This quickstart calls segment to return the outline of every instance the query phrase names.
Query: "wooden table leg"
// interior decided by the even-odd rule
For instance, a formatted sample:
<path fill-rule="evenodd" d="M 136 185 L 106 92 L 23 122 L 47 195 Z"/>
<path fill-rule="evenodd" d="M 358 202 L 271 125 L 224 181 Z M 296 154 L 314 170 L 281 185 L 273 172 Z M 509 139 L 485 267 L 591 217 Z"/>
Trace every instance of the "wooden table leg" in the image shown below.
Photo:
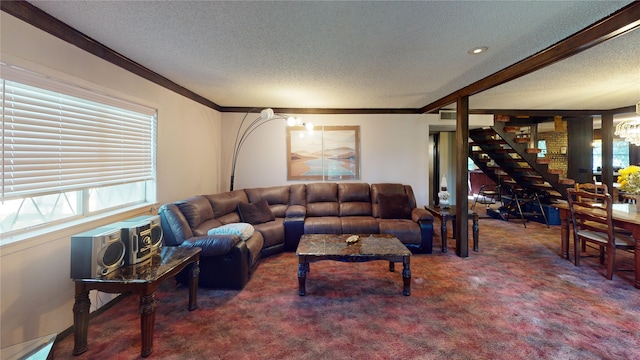
<path fill-rule="evenodd" d="M 444 253 L 448 252 L 447 251 L 447 228 L 446 224 L 447 220 L 444 216 L 441 219 L 441 251 Z"/>
<path fill-rule="evenodd" d="M 404 256 L 403 259 L 403 269 L 402 273 L 403 281 L 403 287 L 404 285 L 403 294 L 406 296 L 410 296 L 411 275 L 410 266 L 410 256 Z"/>
<path fill-rule="evenodd" d="M 640 288 L 640 238 L 636 236 L 635 253 L 634 251 L 635 267 L 635 286 L 636 288 Z"/>
<path fill-rule="evenodd" d="M 561 256 L 569 260 L 570 259 L 569 252 L 569 219 L 568 210 L 563 209 L 559 209 L 559 213 L 561 220 Z"/>
<path fill-rule="evenodd" d="M 478 253 L 479 245 L 479 226 L 478 219 L 479 217 L 477 213 L 475 213 L 471 215 L 473 220 L 472 221 L 473 244 L 473 250 Z"/>
<path fill-rule="evenodd" d="M 140 295 L 141 328 L 142 346 L 141 357 L 147 357 L 153 352 L 153 336 L 155 317 L 155 311 L 156 303 L 154 293 L 146 295 Z"/>
<path fill-rule="evenodd" d="M 299 295 L 303 297 L 306 293 L 306 275 L 309 270 L 309 264 L 303 256 L 299 257 L 298 271 L 299 289 Z"/>
<path fill-rule="evenodd" d="M 84 353 L 88 348 L 87 344 L 88 332 L 89 312 L 90 306 L 89 291 L 84 291 L 80 283 L 76 283 L 76 289 L 75 302 L 73 307 L 74 319 L 74 344 L 73 355 L 78 355 Z"/>
<path fill-rule="evenodd" d="M 191 311 L 198 307 L 197 302 L 197 291 L 199 276 L 199 261 L 197 260 L 191 264 L 189 286 L 189 299 L 188 310 Z"/>

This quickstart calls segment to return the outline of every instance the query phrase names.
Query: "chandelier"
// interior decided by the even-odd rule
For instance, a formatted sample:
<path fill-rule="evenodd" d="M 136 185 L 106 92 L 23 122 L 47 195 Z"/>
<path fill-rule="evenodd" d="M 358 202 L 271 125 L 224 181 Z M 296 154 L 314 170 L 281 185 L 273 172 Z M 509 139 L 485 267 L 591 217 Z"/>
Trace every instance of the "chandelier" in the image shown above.
<path fill-rule="evenodd" d="M 640 117 L 630 119 L 621 121 L 616 127 L 614 134 L 624 139 L 624 140 L 637 146 L 640 146 Z M 636 105 L 636 114 L 640 115 L 640 101 Z"/>

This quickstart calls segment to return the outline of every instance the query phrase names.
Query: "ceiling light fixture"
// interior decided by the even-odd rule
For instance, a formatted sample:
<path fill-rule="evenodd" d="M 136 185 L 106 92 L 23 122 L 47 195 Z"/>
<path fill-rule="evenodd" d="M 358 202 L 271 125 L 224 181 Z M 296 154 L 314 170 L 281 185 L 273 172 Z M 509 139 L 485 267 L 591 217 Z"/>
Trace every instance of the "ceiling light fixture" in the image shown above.
<path fill-rule="evenodd" d="M 468 49 L 468 54 L 473 55 L 479 54 L 487 51 L 488 49 L 488 47 L 484 46 L 479 46 L 481 47 L 476 47 L 469 50 Z"/>
<path fill-rule="evenodd" d="M 295 126 L 304 126 L 309 133 L 313 132 L 314 126 L 312 123 L 304 123 L 302 119 L 275 113 L 273 109 L 267 108 L 262 110 L 259 116 L 243 129 L 247 117 L 255 108 L 246 113 L 238 129 L 234 146 L 230 183 L 230 191 L 233 191 L 236 165 L 239 153 L 244 143 L 250 134 L 258 128 L 263 125 L 274 120 L 279 120 L 281 119 L 286 120 L 288 126 L 292 127 Z"/>
<path fill-rule="evenodd" d="M 640 146 L 640 116 L 633 118 L 627 119 L 619 122 L 616 126 L 614 134 L 621 137 L 626 141 L 635 145 Z M 640 115 L 640 102 L 636 106 L 636 114 Z"/>

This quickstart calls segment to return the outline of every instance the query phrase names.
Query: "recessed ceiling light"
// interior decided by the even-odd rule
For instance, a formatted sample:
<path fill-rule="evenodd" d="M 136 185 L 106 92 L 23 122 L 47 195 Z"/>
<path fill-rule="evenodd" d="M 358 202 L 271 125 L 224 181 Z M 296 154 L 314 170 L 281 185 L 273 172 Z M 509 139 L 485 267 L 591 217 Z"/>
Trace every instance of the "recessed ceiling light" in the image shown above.
<path fill-rule="evenodd" d="M 480 46 L 482 47 L 476 47 L 469 50 L 468 49 L 468 54 L 469 54 L 473 55 L 482 53 L 488 50 L 488 47 L 484 46 Z"/>

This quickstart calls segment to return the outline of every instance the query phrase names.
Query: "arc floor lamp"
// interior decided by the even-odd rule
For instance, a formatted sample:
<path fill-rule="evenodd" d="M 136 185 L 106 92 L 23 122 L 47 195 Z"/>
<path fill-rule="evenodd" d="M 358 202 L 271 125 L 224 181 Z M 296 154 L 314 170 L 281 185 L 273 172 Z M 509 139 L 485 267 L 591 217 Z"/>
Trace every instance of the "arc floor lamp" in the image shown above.
<path fill-rule="evenodd" d="M 313 131 L 313 123 L 304 123 L 300 118 L 296 118 L 282 114 L 276 114 L 272 108 L 266 108 L 260 111 L 260 116 L 246 125 L 245 122 L 253 109 L 246 113 L 241 122 L 237 132 L 234 144 L 234 150 L 232 160 L 232 164 L 230 182 L 230 191 L 233 191 L 236 165 L 241 148 L 244 143 L 253 131 L 265 124 L 275 120 L 286 120 L 288 126 L 304 126 L 309 132 Z"/>

